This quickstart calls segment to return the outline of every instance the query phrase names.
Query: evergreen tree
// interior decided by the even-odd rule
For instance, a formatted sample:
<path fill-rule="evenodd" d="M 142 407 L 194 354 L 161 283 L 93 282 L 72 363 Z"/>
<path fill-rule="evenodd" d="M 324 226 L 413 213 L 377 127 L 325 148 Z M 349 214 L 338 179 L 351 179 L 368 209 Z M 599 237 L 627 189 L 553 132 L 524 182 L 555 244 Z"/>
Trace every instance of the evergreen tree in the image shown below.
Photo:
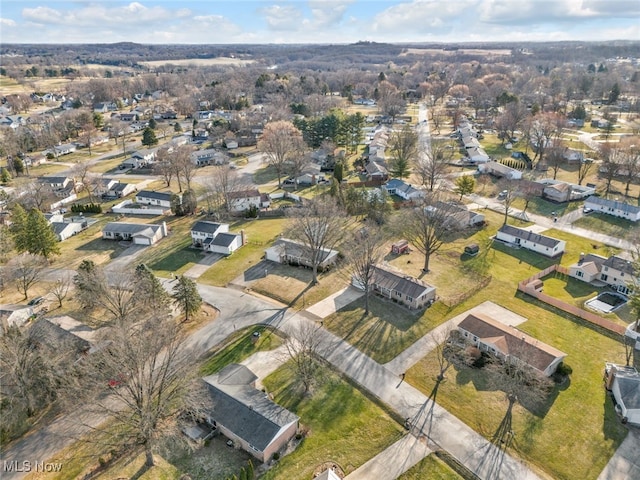
<path fill-rule="evenodd" d="M 465 176 L 458 177 L 455 182 L 456 186 L 455 189 L 456 193 L 460 194 L 460 200 L 462 200 L 462 196 L 473 193 L 475 186 L 475 178 L 470 175 L 463 175 Z"/>
<path fill-rule="evenodd" d="M 177 132 L 182 132 L 183 130 L 179 122 L 176 122 L 174 125 L 174 131 Z"/>
<path fill-rule="evenodd" d="M 183 216 L 184 214 L 183 210 L 181 197 L 177 194 L 173 193 L 170 198 L 170 202 L 171 208 L 172 213 L 177 216 Z"/>
<path fill-rule="evenodd" d="M 11 178 L 11 175 L 8 169 L 4 167 L 0 169 L 0 183 L 6 184 L 6 183 L 10 182 Z"/>
<path fill-rule="evenodd" d="M 51 226 L 40 210 L 33 208 L 29 211 L 27 218 L 27 241 L 29 253 L 41 256 L 48 260 L 53 254 L 60 254 L 60 249 L 56 235 Z"/>
<path fill-rule="evenodd" d="M 155 119 L 153 118 L 151 118 L 148 123 L 148 127 L 153 130 L 155 130 L 157 127 L 157 123 Z"/>
<path fill-rule="evenodd" d="M 155 133 L 151 128 L 147 127 L 143 132 L 143 136 L 141 142 L 143 146 L 150 147 L 157 144 L 158 143 L 158 139 L 156 137 Z"/>
<path fill-rule="evenodd" d="M 20 204 L 16 204 L 12 211 L 10 231 L 16 249 L 18 253 L 21 253 L 29 251 L 28 238 L 27 213 Z"/>
<path fill-rule="evenodd" d="M 160 282 L 146 264 L 142 263 L 137 266 L 135 270 L 134 285 L 135 295 L 139 303 L 145 308 L 150 310 L 154 309 L 160 311 L 164 311 L 168 309 L 171 300 L 169 295 Z"/>
<path fill-rule="evenodd" d="M 196 283 L 188 277 L 181 276 L 177 278 L 177 282 L 173 289 L 173 296 L 174 302 L 181 310 L 185 315 L 185 322 L 189 321 L 190 317 L 195 314 L 200 310 L 202 303 L 202 298 L 198 292 Z"/>

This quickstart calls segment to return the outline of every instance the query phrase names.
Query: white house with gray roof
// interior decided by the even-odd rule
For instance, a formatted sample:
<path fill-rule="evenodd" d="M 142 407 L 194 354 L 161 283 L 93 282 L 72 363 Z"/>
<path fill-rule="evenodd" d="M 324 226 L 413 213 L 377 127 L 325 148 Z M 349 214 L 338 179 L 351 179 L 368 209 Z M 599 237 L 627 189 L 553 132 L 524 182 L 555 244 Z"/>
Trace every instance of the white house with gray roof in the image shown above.
<path fill-rule="evenodd" d="M 412 309 L 420 309 L 434 302 L 436 298 L 436 288 L 420 280 L 385 266 L 375 264 L 370 286 L 370 291 L 388 299 L 395 301 Z M 357 288 L 364 290 L 362 283 L 356 276 L 352 276 L 352 285 Z"/>
<path fill-rule="evenodd" d="M 634 222 L 640 221 L 640 206 L 632 205 L 621 201 L 605 199 L 600 197 L 592 196 L 585 200 L 584 207 L 589 208 L 595 211 L 625 219 Z"/>
<path fill-rule="evenodd" d="M 255 388 L 256 375 L 243 365 L 230 364 L 215 374 L 203 378 L 211 404 L 207 411 L 208 421 L 225 436 L 261 462 L 265 463 L 271 459 L 274 453 L 281 451 L 298 431 L 299 417 L 286 409 L 270 400 L 267 394 Z"/>
<path fill-rule="evenodd" d="M 135 198 L 135 202 L 141 204 L 148 205 L 159 206 L 167 208 L 171 208 L 171 200 L 172 192 L 159 192 L 146 190 L 142 190 L 136 194 Z"/>
<path fill-rule="evenodd" d="M 412 186 L 413 185 L 408 184 L 402 180 L 396 178 L 389 180 L 386 184 L 382 186 L 388 193 L 392 195 L 396 195 L 405 200 L 414 200 L 425 197 L 425 192 Z"/>
<path fill-rule="evenodd" d="M 131 241 L 137 245 L 151 245 L 168 235 L 167 227 L 165 221 L 161 224 L 145 224 L 118 222 L 110 222 L 105 225 L 102 231 L 102 239 L 122 241 Z"/>
<path fill-rule="evenodd" d="M 229 255 L 239 248 L 244 245 L 244 233 L 237 234 L 233 233 L 229 233 L 229 225 L 206 221 L 198 221 L 191 227 L 191 234 L 193 245 L 206 251 Z"/>
<path fill-rule="evenodd" d="M 548 257 L 553 257 L 563 254 L 566 246 L 565 241 L 542 235 L 528 230 L 522 229 L 509 225 L 503 225 L 498 231 L 496 235 L 496 239 L 517 247 L 524 248 L 541 254 Z"/>

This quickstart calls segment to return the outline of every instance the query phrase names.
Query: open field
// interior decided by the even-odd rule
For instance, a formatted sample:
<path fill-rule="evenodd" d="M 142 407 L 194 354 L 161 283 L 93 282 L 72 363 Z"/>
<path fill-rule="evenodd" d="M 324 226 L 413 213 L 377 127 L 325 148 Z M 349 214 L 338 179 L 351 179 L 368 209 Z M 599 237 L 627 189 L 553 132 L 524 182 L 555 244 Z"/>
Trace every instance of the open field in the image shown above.
<path fill-rule="evenodd" d="M 225 57 L 218 57 L 214 58 L 204 58 L 182 59 L 161 60 L 151 61 L 141 61 L 137 63 L 150 67 L 156 67 L 163 66 L 168 64 L 182 66 L 210 66 L 214 65 L 233 66 L 243 66 L 255 63 L 255 60 L 249 59 L 244 59 Z"/>
<path fill-rule="evenodd" d="M 21 84 L 14 80 L 8 77 L 0 76 L 0 92 L 2 95 L 19 94 L 29 94 L 34 91 L 45 92 L 63 92 L 67 84 L 68 84 L 73 80 L 65 78 L 54 78 L 34 79 L 29 81 L 29 83 Z M 82 81 L 82 79 L 75 79 L 74 82 Z"/>
<path fill-rule="evenodd" d="M 300 418 L 301 427 L 307 432 L 305 437 L 295 451 L 284 457 L 261 478 L 265 480 L 277 479 L 298 480 L 306 480 L 312 477 L 315 469 L 326 462 L 332 462 L 339 465 L 347 474 L 355 469 L 396 441 L 404 434 L 403 428 L 383 410 L 357 389 L 330 370 L 322 368 L 321 379 L 311 395 L 305 395 L 289 364 L 286 364 L 264 379 L 264 384 L 277 403 L 297 414 Z"/>
<path fill-rule="evenodd" d="M 628 220 L 597 212 L 594 212 L 577 220 L 574 224 L 575 226 L 617 237 L 633 241 L 640 238 L 640 227 L 639 222 L 632 222 Z"/>

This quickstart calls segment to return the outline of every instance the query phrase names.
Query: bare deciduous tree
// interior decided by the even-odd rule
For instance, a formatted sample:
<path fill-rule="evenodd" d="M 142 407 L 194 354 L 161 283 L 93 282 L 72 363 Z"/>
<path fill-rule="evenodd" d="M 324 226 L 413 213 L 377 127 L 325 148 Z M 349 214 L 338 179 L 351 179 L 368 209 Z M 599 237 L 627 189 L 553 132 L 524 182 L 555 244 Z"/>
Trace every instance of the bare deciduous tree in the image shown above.
<path fill-rule="evenodd" d="M 452 205 L 443 202 L 439 202 L 437 195 L 429 194 L 421 205 L 408 211 L 398 218 L 399 225 L 397 228 L 410 243 L 420 252 L 424 255 L 423 273 L 429 272 L 429 263 L 431 255 L 440 249 L 442 245 L 446 242 L 452 232 L 453 224 L 450 219 Z"/>
<path fill-rule="evenodd" d="M 332 197 L 316 197 L 301 208 L 289 209 L 290 220 L 287 230 L 288 236 L 301 242 L 312 265 L 313 275 L 312 283 L 316 285 L 318 269 L 325 258 L 327 251 L 334 248 L 343 237 L 346 217 Z"/>
<path fill-rule="evenodd" d="M 373 223 L 368 224 L 352 233 L 349 239 L 344 246 L 345 255 L 349 266 L 348 271 L 351 275 L 354 281 L 365 293 L 364 297 L 365 301 L 365 315 L 369 314 L 369 298 L 375 275 L 375 266 L 381 261 L 383 254 L 383 249 L 384 237 L 379 226 Z"/>
<path fill-rule="evenodd" d="M 27 253 L 23 253 L 14 257 L 7 263 L 6 267 L 9 272 L 9 276 L 15 283 L 17 290 L 24 295 L 24 299 L 28 298 L 28 290 L 41 279 L 44 269 L 47 264 L 46 260 L 40 256 Z"/>
<path fill-rule="evenodd" d="M 291 122 L 285 121 L 275 121 L 267 124 L 258 143 L 258 149 L 266 155 L 268 164 L 275 169 L 278 177 L 278 185 L 280 188 L 282 176 L 286 170 L 289 162 L 303 152 L 305 147 L 302 134 Z"/>
<path fill-rule="evenodd" d="M 321 344 L 321 338 L 319 334 L 320 326 L 316 325 L 309 321 L 301 323 L 286 331 L 288 336 L 285 342 L 285 346 L 288 358 L 293 362 L 295 374 L 303 385 L 305 393 L 309 392 L 313 387 L 318 377 L 318 372 L 320 365 L 317 358 L 317 354 Z"/>
<path fill-rule="evenodd" d="M 584 159 L 580 160 L 578 167 L 577 173 L 578 177 L 578 185 L 582 185 L 582 183 L 586 178 L 588 176 L 594 165 L 594 162 L 590 159 Z"/>
<path fill-rule="evenodd" d="M 122 317 L 111 326 L 102 330 L 100 342 L 103 347 L 77 364 L 76 374 L 69 379 L 67 389 L 73 400 L 83 406 L 85 410 L 107 417 L 111 420 L 94 429 L 91 441 L 102 442 L 113 446 L 131 444 L 137 445 L 144 449 L 147 468 L 155 464 L 153 453 L 159 439 L 169 434 L 179 435 L 176 426 L 176 417 L 186 408 L 190 390 L 198 388 L 199 382 L 194 381 L 196 372 L 193 361 L 198 356 L 184 347 L 184 336 L 173 318 L 166 318 L 165 312 L 157 312 L 155 316 L 139 319 L 139 315 Z"/>
<path fill-rule="evenodd" d="M 66 298 L 72 285 L 72 279 L 70 275 L 66 273 L 62 273 L 55 281 L 51 288 L 51 292 L 58 301 L 60 309 L 62 306 L 63 300 Z"/>
<path fill-rule="evenodd" d="M 449 141 L 442 139 L 432 139 L 429 146 L 421 146 L 415 163 L 414 170 L 419 177 L 422 185 L 426 186 L 432 193 L 437 183 L 444 175 L 446 171 L 447 164 L 451 159 L 454 151 L 453 147 Z"/>

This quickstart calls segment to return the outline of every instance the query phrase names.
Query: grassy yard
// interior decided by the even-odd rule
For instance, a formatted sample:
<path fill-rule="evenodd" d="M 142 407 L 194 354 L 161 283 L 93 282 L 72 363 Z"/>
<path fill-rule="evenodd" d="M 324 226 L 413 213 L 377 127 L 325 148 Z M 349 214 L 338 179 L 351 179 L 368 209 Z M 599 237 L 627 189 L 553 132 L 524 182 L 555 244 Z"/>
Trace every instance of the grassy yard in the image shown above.
<path fill-rule="evenodd" d="M 297 309 L 307 308 L 348 285 L 348 281 L 340 271 L 332 270 L 326 273 L 320 274 L 316 285 L 310 286 L 312 279 L 312 273 L 311 269 L 296 266 L 284 265 L 269 262 L 266 276 L 262 276 L 251 285 L 251 289 L 261 294 L 268 296 L 288 305 L 292 308 Z"/>
<path fill-rule="evenodd" d="M 210 375 L 216 373 L 227 365 L 233 363 L 239 363 L 256 352 L 277 349 L 282 343 L 282 339 L 273 331 L 262 326 L 250 327 L 237 331 L 228 339 L 228 343 L 221 349 L 211 354 L 204 363 L 201 368 L 201 375 Z M 252 334 L 258 331 L 261 335 L 256 339 Z"/>
<path fill-rule="evenodd" d="M 577 227 L 585 228 L 593 231 L 629 240 L 637 240 L 640 236 L 640 226 L 636 222 L 632 222 L 628 220 L 596 212 L 590 214 L 579 219 L 573 224 Z"/>
<path fill-rule="evenodd" d="M 200 283 L 217 286 L 225 286 L 235 278 L 259 262 L 265 251 L 282 232 L 286 220 L 281 218 L 271 219 L 241 220 L 230 225 L 230 231 L 237 232 L 244 230 L 248 243 L 236 251 L 231 256 L 226 257 L 209 268 L 199 279 Z"/>
<path fill-rule="evenodd" d="M 322 381 L 311 395 L 304 395 L 289 366 L 286 364 L 264 380 L 267 390 L 273 394 L 276 402 L 300 416 L 301 427 L 307 431 L 306 436 L 294 452 L 284 457 L 261 478 L 265 480 L 275 479 L 300 480 L 310 479 L 316 468 L 329 460 L 337 464 L 348 474 L 399 439 L 404 433 L 402 427 L 385 412 L 357 389 L 329 370 L 322 370 Z"/>
<path fill-rule="evenodd" d="M 434 454 L 430 454 L 425 458 L 398 478 L 397 480 L 421 480 L 425 479 L 434 480 L 462 480 L 462 477 L 449 467 L 446 463 L 441 460 Z"/>
<path fill-rule="evenodd" d="M 619 341 L 608 338 L 576 322 L 564 318 L 538 304 L 522 302 L 516 311 L 530 319 L 518 328 L 568 354 L 566 361 L 574 370 L 569 383 L 556 387 L 542 407 L 526 409 L 519 404 L 513 408 L 513 426 L 515 441 L 511 453 L 524 458 L 556 479 L 595 479 L 625 436 L 626 432 L 615 415 L 611 400 L 603 389 L 602 376 L 604 360 L 623 362 L 624 351 Z M 505 415 L 508 403 L 504 393 L 494 389 L 488 373 L 483 370 L 465 368 L 458 370 L 451 368 L 437 392 L 437 402 L 487 438 L 491 438 Z M 407 381 L 427 394 L 434 388 L 438 367 L 436 355 L 427 356 L 407 372 Z M 571 454 L 580 451 L 580 456 Z"/>
<path fill-rule="evenodd" d="M 385 300 L 371 297 L 371 310 L 369 316 L 364 317 L 364 300 L 360 299 L 325 319 L 324 323 L 326 327 L 381 363 L 389 361 L 437 325 L 487 300 L 494 301 L 525 316 L 529 316 L 529 300 L 516 294 L 517 283 L 546 267 L 559 262 L 567 266 L 577 261 L 581 252 L 607 255 L 605 251 L 613 251 L 595 242 L 560 231 L 550 230 L 547 235 L 567 241 L 567 252 L 559 259 L 551 259 L 527 250 L 510 248 L 500 243 L 493 243 L 491 238 L 501 223 L 500 215 L 486 211 L 487 227 L 449 243 L 432 258 L 431 271 L 422 277 L 423 281 L 436 286 L 438 295 L 441 300 L 425 311 L 414 313 Z M 388 256 L 386 260 L 393 266 L 410 275 L 419 276 L 422 265 L 421 256 L 415 252 L 397 257 Z M 481 248 L 481 253 L 474 258 L 463 255 L 464 246 L 470 243 L 477 243 Z M 480 280 L 488 282 L 485 288 L 473 289 Z"/>

